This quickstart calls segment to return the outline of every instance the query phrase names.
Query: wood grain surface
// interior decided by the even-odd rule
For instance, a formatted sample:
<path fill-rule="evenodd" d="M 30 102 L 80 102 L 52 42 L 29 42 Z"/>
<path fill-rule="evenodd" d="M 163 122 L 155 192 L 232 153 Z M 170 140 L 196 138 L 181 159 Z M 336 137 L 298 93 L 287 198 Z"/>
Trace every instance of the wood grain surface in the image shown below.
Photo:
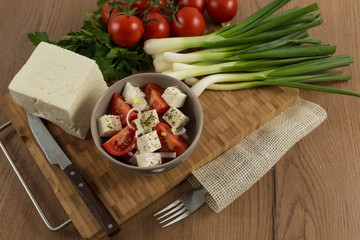
<path fill-rule="evenodd" d="M 255 185 L 235 202 L 218 214 L 212 212 L 206 205 L 186 219 L 168 228 L 162 229 L 151 215 L 190 189 L 188 182 L 183 182 L 143 210 L 122 224 L 122 232 L 114 239 L 179 239 L 225 239 L 360 239 L 360 211 L 358 200 L 360 193 L 360 181 L 358 175 L 360 168 L 358 161 L 360 132 L 358 127 L 360 122 L 359 99 L 352 97 L 301 91 L 301 97 L 319 104 L 328 111 L 328 119 L 317 129 L 298 143 L 280 160 L 276 166 Z M 26 38 L 27 33 L 37 30 L 49 32 L 50 39 L 57 39 L 71 30 L 77 30 L 81 25 L 85 15 L 79 14 L 96 9 L 95 1 L 33 1 L 1 0 L 0 5 L 0 28 L 2 32 L 0 39 L 1 59 L 0 64 L 1 88 L 0 97 L 8 93 L 7 87 L 15 73 L 19 70 L 34 49 Z M 58 232 L 51 232 L 44 225 L 5 157 L 0 154 L 0 239 L 80 239 L 81 237 L 72 224 Z M 351 54 L 356 62 L 345 70 L 345 74 L 353 74 L 353 80 L 343 83 L 327 83 L 323 85 L 346 89 L 360 91 L 359 52 L 358 42 L 360 35 L 358 31 L 360 4 L 357 0 L 350 0 L 345 3 L 333 0 L 318 0 L 324 21 L 322 25 L 310 31 L 312 35 L 326 43 L 338 45 L 337 54 Z M 50 221 L 56 225 L 67 219 L 67 215 L 50 187 L 14 129 L 10 127 L 1 133 L 1 140 L 6 143 L 9 153 L 16 159 L 16 163 Z M 235 21 L 240 21 L 270 1 L 239 1 L 239 11 Z M 294 0 L 285 7 L 304 6 L 314 1 Z M 0 124 L 9 120 L 0 110 Z"/>

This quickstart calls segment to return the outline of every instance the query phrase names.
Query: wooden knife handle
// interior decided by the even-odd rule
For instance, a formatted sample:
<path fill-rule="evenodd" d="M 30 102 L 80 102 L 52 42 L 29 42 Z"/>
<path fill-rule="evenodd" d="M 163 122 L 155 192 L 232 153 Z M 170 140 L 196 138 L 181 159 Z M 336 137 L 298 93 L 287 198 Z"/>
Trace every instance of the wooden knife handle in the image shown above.
<path fill-rule="evenodd" d="M 103 203 L 89 186 L 78 170 L 71 164 L 65 168 L 64 171 L 71 181 L 73 185 L 84 201 L 87 206 L 109 237 L 113 237 L 120 231 L 120 227 L 107 209 Z"/>

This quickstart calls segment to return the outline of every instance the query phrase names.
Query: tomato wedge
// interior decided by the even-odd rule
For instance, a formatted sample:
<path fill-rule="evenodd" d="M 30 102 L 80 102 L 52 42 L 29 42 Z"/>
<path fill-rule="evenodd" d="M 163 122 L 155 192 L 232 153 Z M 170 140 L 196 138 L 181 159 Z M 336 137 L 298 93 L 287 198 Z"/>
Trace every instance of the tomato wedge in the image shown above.
<path fill-rule="evenodd" d="M 174 135 L 171 130 L 171 128 L 168 124 L 161 122 L 156 125 L 155 130 L 156 130 L 160 140 L 162 146 L 159 150 L 159 152 L 176 152 L 176 157 L 180 156 L 183 153 L 189 148 L 189 145 L 187 141 L 183 136 L 179 135 Z"/>
<path fill-rule="evenodd" d="M 124 125 L 128 124 L 127 123 L 126 118 L 128 113 L 131 109 L 131 107 L 125 102 L 123 97 L 119 94 L 118 93 L 114 93 L 111 100 L 110 107 L 110 113 L 113 115 L 119 115 L 121 120 L 121 124 Z M 129 118 L 129 122 L 137 118 L 137 114 L 135 112 L 131 112 Z"/>
<path fill-rule="evenodd" d="M 102 145 L 105 150 L 109 153 L 116 156 L 122 156 L 133 150 L 136 145 L 136 141 L 135 132 L 137 131 L 129 126 L 127 126 L 124 128 L 118 133 L 112 137 Z"/>
<path fill-rule="evenodd" d="M 144 93 L 145 91 L 145 97 L 151 108 L 151 109 L 155 109 L 158 115 L 159 114 L 160 115 L 166 112 L 169 108 L 169 106 L 162 97 L 161 97 L 164 92 L 164 89 L 154 84 L 150 83 L 148 83 L 145 88 Z"/>

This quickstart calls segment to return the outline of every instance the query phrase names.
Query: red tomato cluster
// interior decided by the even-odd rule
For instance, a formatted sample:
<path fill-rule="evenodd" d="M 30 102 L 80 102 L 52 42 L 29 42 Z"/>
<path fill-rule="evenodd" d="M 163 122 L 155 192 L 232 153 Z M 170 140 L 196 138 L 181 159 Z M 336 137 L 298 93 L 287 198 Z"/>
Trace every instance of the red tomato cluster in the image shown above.
<path fill-rule="evenodd" d="M 128 47 L 138 43 L 141 39 L 145 40 L 155 38 L 166 38 L 172 35 L 178 37 L 199 36 L 203 34 L 205 27 L 205 21 L 203 15 L 206 9 L 210 17 L 215 21 L 220 23 L 230 21 L 236 15 L 237 9 L 237 0 L 179 0 L 167 2 L 166 0 L 160 0 L 160 4 L 153 4 L 151 0 L 142 0 L 136 1 L 129 7 L 127 6 L 129 1 L 119 0 L 112 0 L 104 4 L 101 13 L 101 17 L 104 24 L 107 27 L 110 38 L 116 44 L 123 47 Z M 176 11 L 173 12 L 174 7 L 171 6 L 176 6 Z"/>

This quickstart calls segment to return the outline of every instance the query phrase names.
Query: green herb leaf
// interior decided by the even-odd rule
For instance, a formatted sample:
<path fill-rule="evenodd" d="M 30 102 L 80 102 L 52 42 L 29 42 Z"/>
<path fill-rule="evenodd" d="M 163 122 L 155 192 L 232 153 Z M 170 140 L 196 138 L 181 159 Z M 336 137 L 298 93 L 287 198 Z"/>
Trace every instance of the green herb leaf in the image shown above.
<path fill-rule="evenodd" d="M 45 32 L 33 32 L 35 33 L 30 33 L 27 35 L 30 41 L 36 46 L 42 41 L 50 43 L 52 43 L 49 39 L 48 34 Z"/>
<path fill-rule="evenodd" d="M 114 79 L 118 79 L 119 73 L 115 70 L 114 66 L 110 60 L 106 58 L 96 58 L 96 62 L 98 65 L 103 75 L 105 81 L 110 81 Z"/>

